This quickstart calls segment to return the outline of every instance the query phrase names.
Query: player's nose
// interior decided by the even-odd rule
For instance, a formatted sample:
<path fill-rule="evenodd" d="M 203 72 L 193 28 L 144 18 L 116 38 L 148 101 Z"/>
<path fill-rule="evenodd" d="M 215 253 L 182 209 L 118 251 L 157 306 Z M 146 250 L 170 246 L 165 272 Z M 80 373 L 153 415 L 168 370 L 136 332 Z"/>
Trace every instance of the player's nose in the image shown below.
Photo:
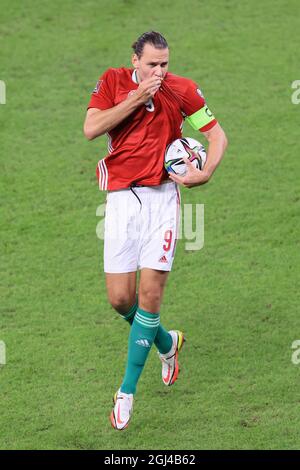
<path fill-rule="evenodd" d="M 161 79 L 163 75 L 161 66 L 159 65 L 155 67 L 154 70 L 154 75 L 160 77 Z"/>

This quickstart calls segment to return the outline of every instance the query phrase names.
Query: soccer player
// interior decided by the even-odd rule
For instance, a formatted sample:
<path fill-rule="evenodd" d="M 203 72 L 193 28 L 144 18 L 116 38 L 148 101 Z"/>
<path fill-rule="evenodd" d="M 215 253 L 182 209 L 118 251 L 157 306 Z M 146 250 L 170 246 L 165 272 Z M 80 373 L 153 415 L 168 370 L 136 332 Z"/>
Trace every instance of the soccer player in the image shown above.
<path fill-rule="evenodd" d="M 162 381 L 167 386 L 173 385 L 178 376 L 178 355 L 184 340 L 183 332 L 176 330 L 167 331 L 160 322 L 160 308 L 168 274 L 173 264 L 179 219 L 180 197 L 178 183 L 188 188 L 207 183 L 220 162 L 227 144 L 225 133 L 206 105 L 204 97 L 195 82 L 168 72 L 169 50 L 166 40 L 160 33 L 152 31 L 141 35 L 133 45 L 132 68 L 110 68 L 101 76 L 91 96 L 84 125 L 84 133 L 89 141 L 107 133 L 109 154 L 99 161 L 97 169 L 100 190 L 107 190 L 104 247 L 104 267 L 108 297 L 112 306 L 130 325 L 127 365 L 121 386 L 114 396 L 114 407 L 110 416 L 112 426 L 120 431 L 128 426 L 133 407 L 133 399 L 138 381 L 153 343 L 157 347 L 162 366 Z M 182 136 L 182 126 L 185 118 L 193 128 L 201 131 L 208 141 L 207 161 L 203 171 L 198 170 L 187 160 L 188 170 L 185 176 L 168 175 L 164 168 L 164 154 L 167 146 L 174 140 Z M 139 283 L 136 279 L 139 271 Z"/>

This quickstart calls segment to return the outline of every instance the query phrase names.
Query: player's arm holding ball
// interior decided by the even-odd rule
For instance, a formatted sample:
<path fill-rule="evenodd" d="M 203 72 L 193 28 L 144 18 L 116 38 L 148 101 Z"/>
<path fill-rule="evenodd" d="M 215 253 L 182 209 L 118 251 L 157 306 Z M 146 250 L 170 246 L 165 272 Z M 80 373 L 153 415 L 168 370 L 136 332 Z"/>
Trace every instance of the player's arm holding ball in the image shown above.
<path fill-rule="evenodd" d="M 207 183 L 220 162 L 223 156 L 228 143 L 225 133 L 219 123 L 216 123 L 211 129 L 203 133 L 208 141 L 208 145 L 207 160 L 203 170 L 202 171 L 194 167 L 192 163 L 184 156 L 184 160 L 187 166 L 187 173 L 183 176 L 179 176 L 172 173 L 169 176 L 172 180 L 189 188 Z"/>
<path fill-rule="evenodd" d="M 169 175 L 172 180 L 189 188 L 207 183 L 220 162 L 223 156 L 228 143 L 227 138 L 224 131 L 207 106 L 203 95 L 196 83 L 186 78 L 184 88 L 181 89 L 182 110 L 187 117 L 187 120 L 193 129 L 201 132 L 206 138 L 208 142 L 207 159 L 203 170 L 196 169 L 188 159 L 184 157 L 187 167 L 187 171 L 184 176 L 180 176 L 173 174 Z"/>

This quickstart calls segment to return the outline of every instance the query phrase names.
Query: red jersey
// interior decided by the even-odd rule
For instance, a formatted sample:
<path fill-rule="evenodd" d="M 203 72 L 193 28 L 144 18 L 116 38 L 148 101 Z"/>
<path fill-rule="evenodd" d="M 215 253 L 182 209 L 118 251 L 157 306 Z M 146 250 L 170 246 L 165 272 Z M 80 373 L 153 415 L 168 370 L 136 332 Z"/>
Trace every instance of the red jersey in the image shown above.
<path fill-rule="evenodd" d="M 108 148 L 109 154 L 98 163 L 97 174 L 100 190 L 117 190 L 136 185 L 154 186 L 159 185 L 169 177 L 164 167 L 164 158 L 166 147 L 176 139 L 182 137 L 183 118 L 194 115 L 205 106 L 205 101 L 196 83 L 191 80 L 177 76 L 168 72 L 165 77 L 160 88 L 152 99 L 144 105 L 140 106 L 117 126 L 108 133 Z M 115 69 L 110 68 L 100 78 L 90 100 L 88 108 L 97 108 L 103 110 L 111 108 L 123 101 L 138 88 L 136 74 L 134 69 L 121 68 Z M 217 122 L 210 113 L 206 113 L 211 117 L 208 123 L 198 129 L 201 131 L 206 131 L 213 127 Z"/>

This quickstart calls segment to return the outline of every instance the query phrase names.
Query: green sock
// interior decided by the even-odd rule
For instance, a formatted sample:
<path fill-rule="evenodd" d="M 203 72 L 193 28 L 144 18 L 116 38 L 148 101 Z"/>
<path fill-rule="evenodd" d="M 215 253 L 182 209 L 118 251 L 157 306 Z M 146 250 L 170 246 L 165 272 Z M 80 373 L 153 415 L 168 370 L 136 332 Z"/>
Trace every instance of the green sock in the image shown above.
<path fill-rule="evenodd" d="M 159 313 L 150 313 L 138 308 L 135 315 L 131 328 L 129 336 L 128 353 L 127 365 L 124 379 L 121 388 L 121 392 L 131 394 L 135 394 L 138 380 L 141 374 L 158 330 L 160 318 Z"/>
<path fill-rule="evenodd" d="M 169 352 L 171 349 L 173 341 L 171 336 L 165 328 L 160 324 L 158 328 L 154 343 L 158 350 L 161 354 L 165 354 Z M 130 324 L 131 326 L 137 309 L 138 307 L 138 297 L 136 297 L 136 301 L 135 303 L 130 310 L 126 314 L 121 316 Z"/>
<path fill-rule="evenodd" d="M 165 354 L 169 352 L 171 350 L 173 342 L 172 337 L 166 329 L 160 324 L 155 338 L 154 343 L 158 350 L 161 354 Z"/>
<path fill-rule="evenodd" d="M 136 301 L 134 305 L 131 308 L 126 314 L 122 315 L 123 319 L 125 320 L 131 325 L 133 321 L 134 317 L 138 307 L 138 299 L 136 296 Z"/>

